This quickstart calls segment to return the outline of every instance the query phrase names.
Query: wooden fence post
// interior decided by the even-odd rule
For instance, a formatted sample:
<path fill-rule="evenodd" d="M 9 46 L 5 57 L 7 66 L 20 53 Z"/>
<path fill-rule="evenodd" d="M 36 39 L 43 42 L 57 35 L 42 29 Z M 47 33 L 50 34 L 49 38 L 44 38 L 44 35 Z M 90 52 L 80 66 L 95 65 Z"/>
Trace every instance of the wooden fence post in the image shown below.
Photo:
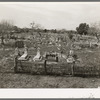
<path fill-rule="evenodd" d="M 72 75 L 72 77 L 74 72 L 73 69 L 73 63 L 71 65 Z"/>
<path fill-rule="evenodd" d="M 75 62 L 72 62 L 71 65 L 72 76 L 74 76 L 74 68 Z"/>
<path fill-rule="evenodd" d="M 14 72 L 17 73 L 17 58 L 19 57 L 15 56 L 14 59 Z"/>
<path fill-rule="evenodd" d="M 56 62 L 58 62 L 58 55 L 56 58 Z"/>
<path fill-rule="evenodd" d="M 47 70 L 46 66 L 47 60 L 45 58 L 44 64 L 45 74 L 47 74 Z"/>

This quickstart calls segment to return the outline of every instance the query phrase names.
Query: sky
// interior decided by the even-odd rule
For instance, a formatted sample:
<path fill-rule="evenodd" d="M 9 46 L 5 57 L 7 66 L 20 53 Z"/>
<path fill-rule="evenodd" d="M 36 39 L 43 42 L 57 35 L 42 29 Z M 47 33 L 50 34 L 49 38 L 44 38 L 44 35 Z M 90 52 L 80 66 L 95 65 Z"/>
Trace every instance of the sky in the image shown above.
<path fill-rule="evenodd" d="M 21 3 L 20 1 L 19 3 L 13 2 L 15 3 L 10 2 L 6 3 L 0 3 L 0 21 L 5 20 L 9 20 L 13 22 L 16 25 L 20 27 L 30 27 L 30 23 L 34 22 L 41 25 L 43 27 L 49 29 L 60 29 L 75 30 L 77 26 L 78 27 L 80 23 L 85 23 L 92 24 L 90 23 L 100 22 L 100 3 L 88 3 L 84 2 L 86 3 L 79 2 L 81 3 L 75 2 L 76 3 L 62 2 L 25 2 Z"/>

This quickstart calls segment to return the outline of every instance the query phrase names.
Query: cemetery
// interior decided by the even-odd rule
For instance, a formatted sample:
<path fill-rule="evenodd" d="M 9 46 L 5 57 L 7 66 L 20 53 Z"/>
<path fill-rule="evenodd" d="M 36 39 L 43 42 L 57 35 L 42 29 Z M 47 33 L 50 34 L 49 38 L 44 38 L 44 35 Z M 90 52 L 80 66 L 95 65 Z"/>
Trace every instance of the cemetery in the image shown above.
<path fill-rule="evenodd" d="M 42 33 L 41 37 L 38 36 L 38 39 L 34 39 L 31 37 L 33 39 L 28 40 L 27 38 L 25 39 L 19 39 L 15 40 L 14 39 L 12 43 L 10 39 L 7 43 L 7 45 L 5 41 L 5 46 L 0 49 L 0 60 L 1 58 L 0 65 L 1 65 L 0 69 L 1 78 L 4 77 L 2 83 L 5 82 L 5 84 L 1 86 L 3 87 L 38 87 L 60 87 L 60 81 L 63 80 L 62 82 L 62 86 L 61 87 L 98 87 L 98 84 L 96 82 L 95 86 L 93 84 L 94 81 L 90 84 L 87 86 L 83 85 L 84 82 L 84 84 L 91 81 L 100 76 L 100 60 L 99 62 L 100 56 L 100 49 L 99 44 L 98 42 L 97 45 L 93 45 L 94 41 L 90 47 L 90 42 L 86 42 L 88 43 L 86 45 L 85 43 L 80 41 L 84 41 L 84 37 L 79 36 L 83 39 L 73 41 L 71 41 L 67 35 L 64 34 L 59 36 L 58 34 L 54 35 L 49 33 L 49 36 L 46 34 Z M 77 81 L 77 82 L 81 80 L 81 84 L 77 86 L 74 79 L 78 80 Z M 8 85 L 8 83 L 6 83 L 6 80 L 9 80 L 10 84 L 9 86 Z M 27 84 L 29 84 L 29 86 L 25 85 L 27 81 L 31 81 Z M 91 41 L 95 40 L 95 44 L 96 43 L 96 39 L 92 38 Z M 38 77 L 41 82 L 37 82 Z M 35 80 L 35 83 L 31 84 L 32 81 Z M 70 83 L 70 80 L 73 80 L 73 83 Z M 33 36 L 37 38 L 37 34 Z M 50 82 L 51 79 L 55 83 Z M 16 84 L 12 81 L 18 82 Z M 8 43 L 10 43 L 11 44 L 13 45 L 8 45 Z M 51 36 L 51 39 L 47 38 Z M 64 85 L 64 81 L 66 84 L 68 85 Z M 57 35 L 58 37 L 60 39 L 57 39 Z M 58 81 L 57 83 L 56 85 L 56 81 Z M 22 84 L 21 86 L 18 84 Z"/>
<path fill-rule="evenodd" d="M 66 43 L 64 44 L 62 44 L 62 41 L 59 42 L 59 39 L 57 42 L 57 39 L 51 37 L 48 45 L 48 47 L 46 43 L 46 47 L 47 49 L 45 51 L 44 53 L 43 50 L 41 48 L 39 40 L 35 43 L 37 43 L 37 47 L 35 51 L 36 51 L 33 56 L 32 52 L 34 52 L 34 50 L 29 53 L 28 48 L 24 42 L 20 41 L 19 41 L 15 42 L 15 50 L 14 67 L 14 72 L 17 73 L 30 73 L 34 75 L 65 75 L 76 76 L 89 77 L 93 77 L 100 76 L 100 68 L 98 66 L 94 66 L 89 64 L 91 66 L 88 66 L 84 64 L 83 65 L 81 64 L 82 60 L 80 62 L 81 57 L 79 58 L 77 54 L 74 52 L 83 49 L 92 49 L 93 50 L 99 46 L 92 43 L 91 44 L 91 46 L 89 41 L 88 43 L 88 38 L 87 37 L 83 37 L 83 39 L 80 39 L 80 43 L 79 41 L 77 42 L 81 44 L 77 44 L 76 41 L 73 44 L 71 43 L 68 46 L 64 47 Z M 22 48 L 23 48 L 23 52 L 21 55 L 20 50 Z M 49 50 L 50 51 L 46 51 L 48 48 Z M 90 39 L 93 40 L 94 38 Z M 85 45 L 86 40 L 87 42 Z M 55 42 L 56 39 L 56 44 Z M 85 39 L 85 42 L 82 41 L 84 41 Z M 67 47 L 70 46 L 69 48 Z M 91 50 L 89 51 L 92 52 Z M 42 50 L 42 55 L 41 53 Z M 70 42 L 72 41 L 68 41 Z M 17 43 L 19 42 L 19 44 Z M 58 45 L 57 43 L 58 41 Z M 56 49 L 55 47 L 56 45 Z M 43 45 L 43 42 L 42 43 Z M 61 52 L 62 51 L 64 52 Z"/>
<path fill-rule="evenodd" d="M 63 32 L 58 31 L 55 33 L 50 30 L 46 32 L 42 29 L 39 32 L 38 30 L 32 31 L 34 30 L 24 33 L 26 32 L 21 32 L 19 33 L 13 32 L 9 38 L 5 35 L 4 40 L 3 38 L 4 44 L 2 44 L 2 39 L 1 37 L 0 52 L 0 78 L 2 79 L 1 84 L 2 84 L 0 87 L 4 88 L 7 87 L 50 87 L 48 88 L 54 87 L 52 88 L 58 87 L 69 87 L 73 88 L 80 87 L 84 88 L 85 87 L 98 87 L 99 83 L 100 71 L 100 60 L 99 62 L 100 56 L 100 43 L 99 39 L 96 38 L 96 36 L 90 35 L 84 35 L 78 34 L 74 31 L 67 31 Z M 77 85 L 79 81 L 80 85 Z M 95 83 L 94 85 L 94 81 L 96 81 Z M 61 86 L 60 85 L 61 82 Z"/>
<path fill-rule="evenodd" d="M 63 2 L 65 3 L 49 2 L 41 3 L 37 2 L 33 2 L 27 3 L 29 2 L 15 3 L 17 2 L 11 3 L 4 4 L 3 2 L 0 6 L 0 13 L 1 11 L 0 18 L 0 88 L 100 88 L 100 16 L 99 12 L 100 6 L 95 3 L 89 4 L 81 2 L 79 3 Z"/>

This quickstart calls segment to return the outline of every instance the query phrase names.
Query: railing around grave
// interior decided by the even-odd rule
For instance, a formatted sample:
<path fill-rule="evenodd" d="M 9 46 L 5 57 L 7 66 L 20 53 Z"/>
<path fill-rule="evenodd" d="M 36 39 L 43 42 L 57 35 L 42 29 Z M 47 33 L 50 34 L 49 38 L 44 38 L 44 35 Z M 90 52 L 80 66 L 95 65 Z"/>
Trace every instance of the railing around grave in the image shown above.
<path fill-rule="evenodd" d="M 90 77 L 100 76 L 100 67 L 98 66 L 88 66 L 90 67 L 86 66 L 74 66 L 73 71 L 74 71 L 74 75 L 77 76 L 86 76 L 84 77 L 92 76 Z"/>
<path fill-rule="evenodd" d="M 82 76 L 86 77 L 90 76 L 91 77 L 100 76 L 100 67 L 98 66 L 99 67 L 95 66 L 79 66 L 75 64 L 68 64 L 67 62 L 63 63 L 59 62 L 55 62 L 51 61 L 52 62 L 45 60 L 37 62 L 29 61 L 20 61 L 17 59 L 15 59 L 15 72 L 25 72 L 25 73 L 27 72 L 33 74 L 37 74 L 41 75 L 45 74 L 52 75 L 67 75 L 78 76 Z"/>

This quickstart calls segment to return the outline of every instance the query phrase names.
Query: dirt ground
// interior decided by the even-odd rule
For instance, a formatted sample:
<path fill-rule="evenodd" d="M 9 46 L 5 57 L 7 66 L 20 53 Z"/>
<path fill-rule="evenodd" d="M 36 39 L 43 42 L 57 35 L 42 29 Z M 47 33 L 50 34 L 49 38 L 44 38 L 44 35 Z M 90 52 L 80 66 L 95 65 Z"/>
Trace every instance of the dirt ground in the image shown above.
<path fill-rule="evenodd" d="M 64 76 L 60 77 L 62 76 L 49 76 L 33 75 L 23 74 L 7 73 L 0 73 L 0 80 L 1 78 L 0 84 L 0 88 L 98 88 L 100 85 L 100 78 L 86 78 L 76 77 Z"/>

